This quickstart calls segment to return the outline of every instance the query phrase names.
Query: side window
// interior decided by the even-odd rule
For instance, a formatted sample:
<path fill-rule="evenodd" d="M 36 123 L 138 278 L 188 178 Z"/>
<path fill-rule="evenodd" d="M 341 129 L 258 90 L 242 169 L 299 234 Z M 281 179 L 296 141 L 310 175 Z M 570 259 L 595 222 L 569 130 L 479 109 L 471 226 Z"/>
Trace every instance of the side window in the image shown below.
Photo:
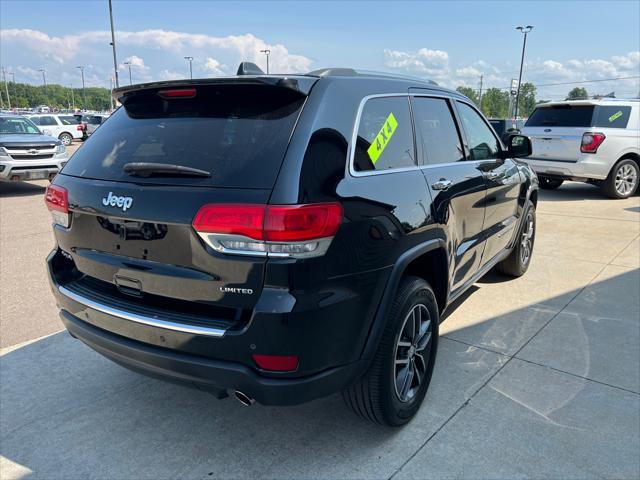
<path fill-rule="evenodd" d="M 30 120 L 36 125 L 41 125 L 40 121 L 40 117 L 32 117 L 28 119 Z"/>
<path fill-rule="evenodd" d="M 595 127 L 612 128 L 626 128 L 629 120 L 631 110 L 631 106 L 597 106 L 596 111 L 594 125 Z"/>
<path fill-rule="evenodd" d="M 411 167 L 416 165 L 414 153 L 413 133 L 408 101 L 408 97 L 388 97 L 374 98 L 367 101 L 362 111 L 359 123 L 355 148 L 354 161 L 354 167 L 356 171 L 374 171 Z"/>
<path fill-rule="evenodd" d="M 456 162 L 464 159 L 462 146 L 456 125 L 453 118 L 448 102 L 444 99 L 423 97 L 414 97 L 412 101 L 418 141 L 422 143 L 424 155 L 424 164 L 429 165 Z"/>
<path fill-rule="evenodd" d="M 469 143 L 470 155 L 470 160 L 475 160 L 496 159 L 500 150 L 498 141 L 481 116 L 471 107 L 461 102 L 457 102 L 460 116 Z"/>
<path fill-rule="evenodd" d="M 40 117 L 40 125 L 45 126 L 56 126 L 58 125 L 56 121 L 53 117 L 49 116 L 42 116 L 44 117 Z"/>

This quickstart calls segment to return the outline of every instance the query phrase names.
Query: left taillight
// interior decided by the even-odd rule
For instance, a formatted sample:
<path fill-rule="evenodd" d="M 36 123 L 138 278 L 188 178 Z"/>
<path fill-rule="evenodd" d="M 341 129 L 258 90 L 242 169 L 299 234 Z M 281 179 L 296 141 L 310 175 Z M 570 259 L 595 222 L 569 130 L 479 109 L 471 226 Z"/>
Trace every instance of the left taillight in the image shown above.
<path fill-rule="evenodd" d="M 193 227 L 211 248 L 224 253 L 281 257 L 294 257 L 299 258 L 319 256 L 325 253 L 342 222 L 343 212 L 342 206 L 338 203 L 326 203 L 295 205 L 209 204 L 200 208 L 193 221 Z"/>
<path fill-rule="evenodd" d="M 603 133 L 594 133 L 588 132 L 583 134 L 580 151 L 583 153 L 596 153 L 599 147 L 604 141 L 606 137 Z"/>
<path fill-rule="evenodd" d="M 68 191 L 66 188 L 56 185 L 49 185 L 46 190 L 45 195 L 45 203 L 51 214 L 54 223 L 62 226 L 68 228 L 70 224 L 70 217 L 68 197 Z"/>

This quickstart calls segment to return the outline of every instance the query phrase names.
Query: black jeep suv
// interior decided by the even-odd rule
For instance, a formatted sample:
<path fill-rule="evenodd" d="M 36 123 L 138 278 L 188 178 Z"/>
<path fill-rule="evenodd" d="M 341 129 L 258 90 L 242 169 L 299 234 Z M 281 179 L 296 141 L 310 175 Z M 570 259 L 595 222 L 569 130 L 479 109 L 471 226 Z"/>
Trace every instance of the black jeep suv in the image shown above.
<path fill-rule="evenodd" d="M 143 84 L 117 89 L 113 94 L 123 105 L 79 149 L 46 192 L 46 203 L 52 214 L 57 245 L 48 258 L 50 276 L 63 321 L 70 334 L 117 363 L 141 373 L 206 389 L 221 398 L 231 392 L 244 404 L 286 405 L 304 402 L 339 391 L 358 414 L 381 424 L 400 425 L 411 419 L 423 401 L 434 366 L 440 317 L 447 306 L 493 267 L 510 276 L 522 276 L 530 263 L 535 232 L 536 178 L 529 167 L 513 159 L 531 153 L 527 137 L 512 136 L 506 149 L 486 120 L 466 97 L 426 81 L 339 69 L 320 70 L 304 75 L 264 75 L 244 65 L 236 77 Z"/>

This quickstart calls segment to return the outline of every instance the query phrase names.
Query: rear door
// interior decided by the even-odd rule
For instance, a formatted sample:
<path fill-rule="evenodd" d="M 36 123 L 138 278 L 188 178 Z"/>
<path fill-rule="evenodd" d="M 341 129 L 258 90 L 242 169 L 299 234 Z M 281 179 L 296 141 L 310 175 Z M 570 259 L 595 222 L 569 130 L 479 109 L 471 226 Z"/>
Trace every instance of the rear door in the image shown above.
<path fill-rule="evenodd" d="M 264 258 L 219 254 L 205 244 L 192 227 L 192 221 L 199 208 L 206 204 L 267 203 L 305 96 L 293 89 L 259 85 L 216 84 L 186 89 L 193 93 L 164 96 L 156 90 L 140 91 L 124 99 L 124 106 L 115 112 L 107 123 L 95 132 L 70 160 L 55 183 L 68 188 L 72 222 L 68 231 L 55 230 L 60 247 L 72 256 L 85 288 L 151 299 L 159 303 L 187 301 L 226 307 L 253 308 L 262 290 Z M 177 165 L 206 171 L 210 176 L 184 176 L 166 173 L 131 175 L 123 166 L 134 163 Z"/>
<path fill-rule="evenodd" d="M 522 133 L 530 137 L 532 142 L 533 152 L 529 159 L 564 162 L 576 162 L 580 154 L 580 146 L 584 132 L 588 130 L 592 124 L 594 105 L 578 104 L 559 104 L 545 107 L 539 107 L 535 110 L 527 121 Z"/>
<path fill-rule="evenodd" d="M 455 121 L 453 107 L 448 99 L 428 96 L 413 96 L 412 103 L 417 140 L 421 148 L 420 152 L 424 166 L 422 170 L 430 189 L 433 200 L 433 210 L 436 220 L 445 230 L 452 257 L 450 264 L 451 292 L 462 286 L 476 273 L 480 265 L 483 247 L 482 235 L 485 210 L 486 182 L 476 162 L 466 161 L 461 136 Z"/>

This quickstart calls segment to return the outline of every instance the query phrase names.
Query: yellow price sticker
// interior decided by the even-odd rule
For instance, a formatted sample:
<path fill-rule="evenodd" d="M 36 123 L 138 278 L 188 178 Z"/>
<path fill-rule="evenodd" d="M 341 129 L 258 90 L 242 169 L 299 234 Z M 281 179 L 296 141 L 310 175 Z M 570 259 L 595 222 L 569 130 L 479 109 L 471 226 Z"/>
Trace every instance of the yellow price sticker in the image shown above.
<path fill-rule="evenodd" d="M 608 119 L 610 123 L 614 121 L 623 115 L 623 112 L 621 111 L 619 111 L 609 117 L 609 119 Z"/>
<path fill-rule="evenodd" d="M 398 125 L 398 123 L 393 113 L 390 113 L 380 130 L 367 150 L 367 152 L 371 160 L 374 165 L 387 146 L 396 130 Z"/>

